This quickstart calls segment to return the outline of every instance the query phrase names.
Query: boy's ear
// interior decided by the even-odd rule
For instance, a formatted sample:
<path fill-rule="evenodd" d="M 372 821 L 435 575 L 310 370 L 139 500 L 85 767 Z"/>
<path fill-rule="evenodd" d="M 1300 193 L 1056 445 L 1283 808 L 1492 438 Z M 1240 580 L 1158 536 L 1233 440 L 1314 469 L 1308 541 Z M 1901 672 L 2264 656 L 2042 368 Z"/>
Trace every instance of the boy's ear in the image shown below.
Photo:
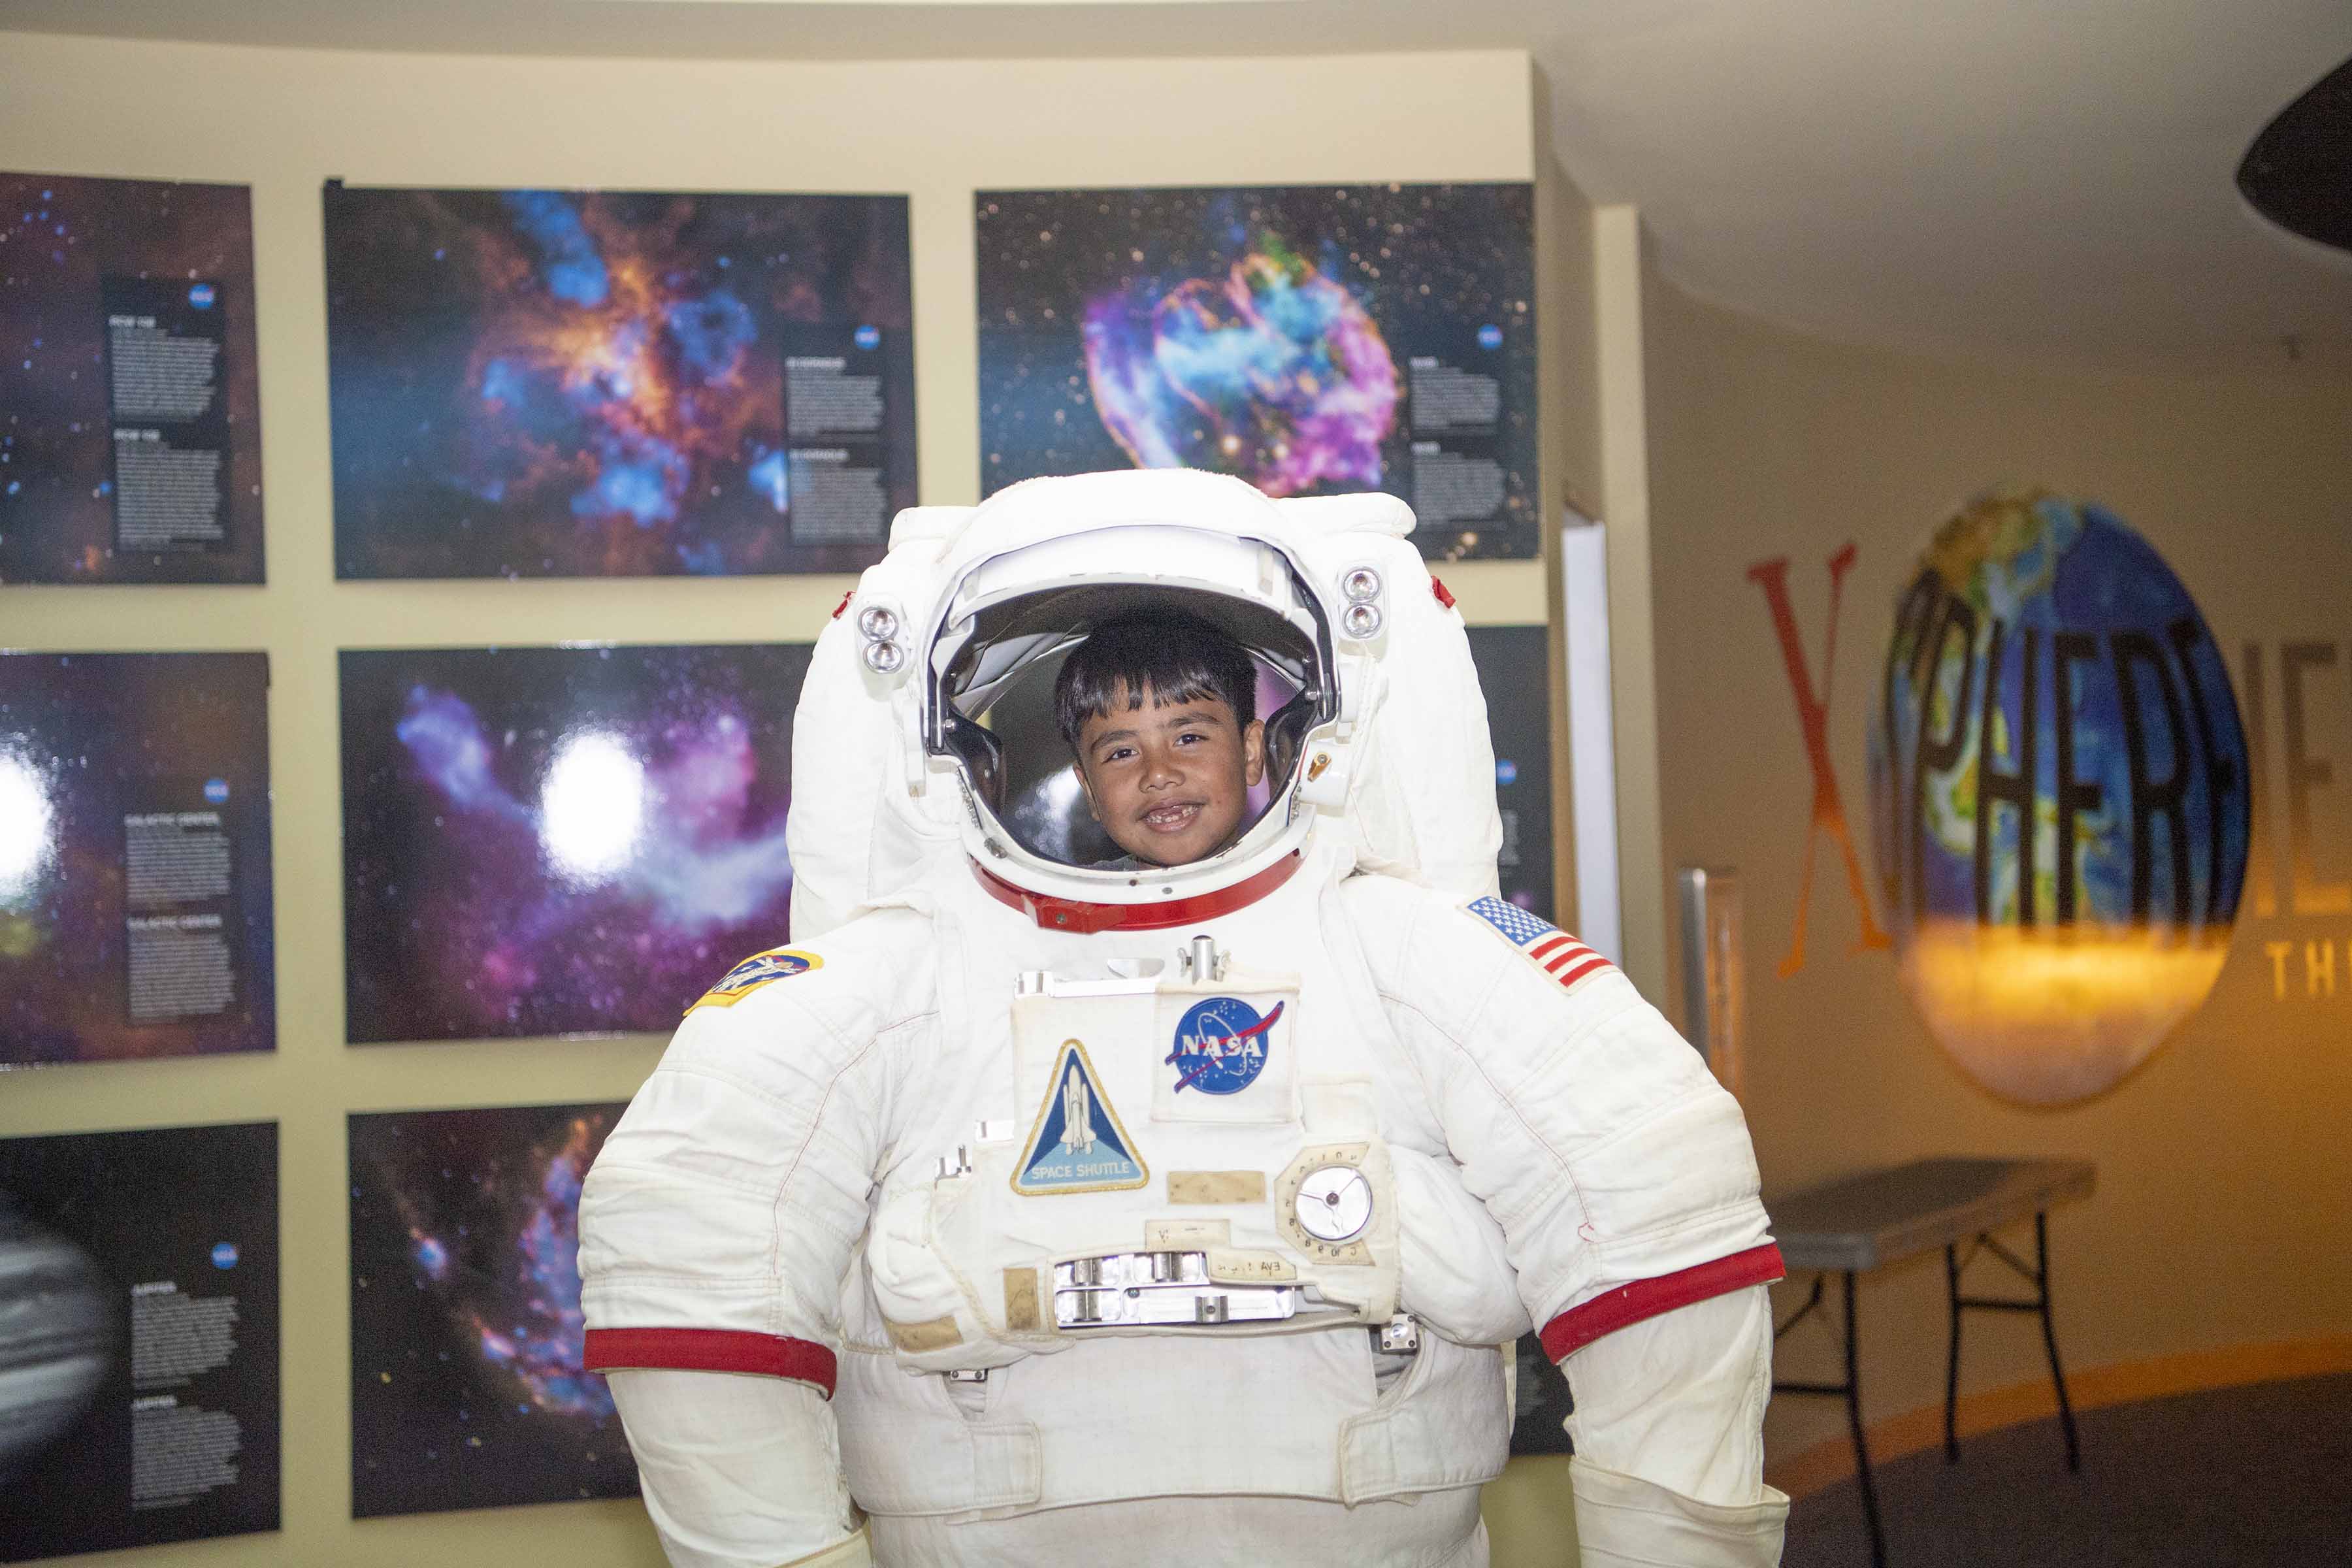
<path fill-rule="evenodd" d="M 1245 727 L 1243 734 L 1244 755 L 1245 784 L 1254 786 L 1260 783 L 1264 775 L 1265 760 L 1265 725 L 1263 721 L 1254 720 Z"/>
<path fill-rule="evenodd" d="M 1094 792 L 1083 760 L 1074 760 L 1072 766 L 1081 784 L 1083 794 L 1090 815 L 1098 824 L 1101 820 Z"/>

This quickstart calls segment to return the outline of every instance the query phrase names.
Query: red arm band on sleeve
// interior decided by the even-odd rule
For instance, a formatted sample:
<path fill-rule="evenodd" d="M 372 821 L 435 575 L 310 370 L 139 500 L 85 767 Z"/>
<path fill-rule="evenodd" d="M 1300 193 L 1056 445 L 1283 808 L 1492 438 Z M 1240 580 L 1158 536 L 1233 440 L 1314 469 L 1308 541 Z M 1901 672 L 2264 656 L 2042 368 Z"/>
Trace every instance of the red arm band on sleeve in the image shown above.
<path fill-rule="evenodd" d="M 592 1372 L 630 1369 L 688 1370 L 759 1374 L 804 1382 L 831 1399 L 836 1382 L 836 1359 L 833 1352 L 811 1342 L 744 1331 L 677 1328 L 621 1328 L 586 1331 L 583 1368 Z"/>
<path fill-rule="evenodd" d="M 1664 1276 L 1635 1281 L 1608 1291 L 1553 1318 L 1541 1331 L 1540 1339 L 1547 1355 L 1556 1363 L 1577 1350 L 1613 1331 L 1674 1310 L 1753 1285 L 1772 1283 L 1785 1277 L 1785 1266 L 1775 1244 L 1767 1244 Z"/>

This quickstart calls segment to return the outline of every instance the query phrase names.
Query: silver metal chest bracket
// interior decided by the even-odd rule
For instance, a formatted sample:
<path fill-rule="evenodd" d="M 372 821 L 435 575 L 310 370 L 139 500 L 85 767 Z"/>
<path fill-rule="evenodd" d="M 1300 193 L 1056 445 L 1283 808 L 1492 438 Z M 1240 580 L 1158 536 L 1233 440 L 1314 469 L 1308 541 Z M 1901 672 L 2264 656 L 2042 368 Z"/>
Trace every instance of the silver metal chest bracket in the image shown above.
<path fill-rule="evenodd" d="M 1228 954 L 1217 951 L 1213 938 L 1205 932 L 1192 937 L 1185 948 L 1179 950 L 1179 966 L 1181 976 L 1198 983 L 1212 983 L 1223 980 Z"/>
<path fill-rule="evenodd" d="M 1055 1267 L 1054 1307 L 1056 1327 L 1066 1330 L 1125 1327 L 1171 1327 L 1288 1320 L 1297 1314 L 1300 1296 L 1297 1286 L 1255 1286 L 1211 1281 L 1204 1251 L 1158 1251 L 1112 1254 L 1075 1259 Z"/>

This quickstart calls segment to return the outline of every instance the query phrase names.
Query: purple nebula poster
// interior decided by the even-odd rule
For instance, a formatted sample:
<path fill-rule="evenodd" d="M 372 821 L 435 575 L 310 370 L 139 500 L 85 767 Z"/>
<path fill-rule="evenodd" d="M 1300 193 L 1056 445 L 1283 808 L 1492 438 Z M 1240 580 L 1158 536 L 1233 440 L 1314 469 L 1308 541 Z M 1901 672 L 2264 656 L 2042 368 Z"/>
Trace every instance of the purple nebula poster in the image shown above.
<path fill-rule="evenodd" d="M 742 956 L 784 941 L 792 872 L 784 844 L 793 711 L 810 657 L 806 645 L 344 651 L 341 661 L 348 1039 L 354 1043 L 670 1029 L 712 979 Z"/>
<path fill-rule="evenodd" d="M 0 173 L 0 584 L 257 584 L 263 581 L 262 502 L 252 226 L 247 186 Z"/>
<path fill-rule="evenodd" d="M 260 653 L 81 654 L 0 653 L 0 1067 L 275 1049 L 275 1011 L 267 656 Z"/>
<path fill-rule="evenodd" d="M 372 1114 L 348 1118 L 351 1179 L 353 1516 L 358 1518 L 635 1494 L 634 1462 L 604 1379 L 582 1370 L 584 1331 L 576 1261 L 580 1184 L 623 1107 L 620 1103 Z"/>
<path fill-rule="evenodd" d="M 891 515 L 916 500 L 908 207 L 905 196 L 362 189 L 330 183 L 324 193 L 337 575 L 351 578 L 656 576 L 856 571 L 880 559 Z"/>
<path fill-rule="evenodd" d="M 0 1563 L 278 1530 L 279 1525 L 280 1459 L 277 1126 L 264 1123 L 0 1139 Z"/>
<path fill-rule="evenodd" d="M 976 202 L 983 494 L 1027 478 L 1130 467 L 1201 468 L 1237 475 L 1275 497 L 1386 490 L 1411 502 L 1421 523 L 1414 541 L 1431 559 L 1534 556 L 1538 544 L 1537 355 L 1531 185 L 1484 184 L 978 193 Z"/>

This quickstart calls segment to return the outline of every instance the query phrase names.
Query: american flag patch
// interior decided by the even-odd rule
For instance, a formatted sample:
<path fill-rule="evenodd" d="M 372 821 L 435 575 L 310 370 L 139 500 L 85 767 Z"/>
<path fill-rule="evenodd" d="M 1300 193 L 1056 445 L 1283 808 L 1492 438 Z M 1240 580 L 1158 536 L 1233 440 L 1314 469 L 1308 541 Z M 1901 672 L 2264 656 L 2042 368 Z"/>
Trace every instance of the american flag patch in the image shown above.
<path fill-rule="evenodd" d="M 1465 909 L 1493 927 L 1538 967 L 1565 988 L 1572 988 L 1587 979 L 1614 968 L 1605 957 L 1536 915 L 1493 896 L 1484 896 L 1469 902 Z"/>

